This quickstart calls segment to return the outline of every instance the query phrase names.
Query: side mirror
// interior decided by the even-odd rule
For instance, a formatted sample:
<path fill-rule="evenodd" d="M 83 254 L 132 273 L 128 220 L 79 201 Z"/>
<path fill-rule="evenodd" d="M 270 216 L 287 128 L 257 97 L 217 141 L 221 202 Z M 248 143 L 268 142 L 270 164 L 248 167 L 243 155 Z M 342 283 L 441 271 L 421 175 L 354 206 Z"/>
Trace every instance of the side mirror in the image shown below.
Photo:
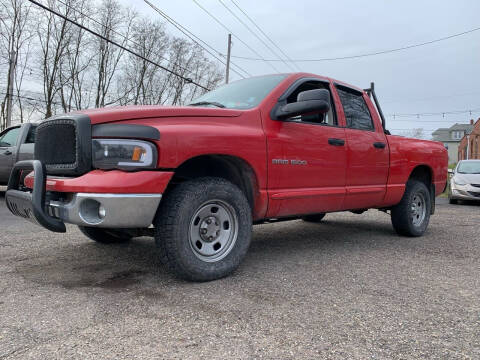
<path fill-rule="evenodd" d="M 454 170 L 452 169 L 448 169 L 448 174 L 453 175 L 454 174 Z"/>
<path fill-rule="evenodd" d="M 330 92 L 326 89 L 315 89 L 313 90 L 304 91 L 298 94 L 296 102 L 280 106 L 274 111 L 274 117 L 281 120 L 300 115 L 326 113 L 330 110 Z"/>

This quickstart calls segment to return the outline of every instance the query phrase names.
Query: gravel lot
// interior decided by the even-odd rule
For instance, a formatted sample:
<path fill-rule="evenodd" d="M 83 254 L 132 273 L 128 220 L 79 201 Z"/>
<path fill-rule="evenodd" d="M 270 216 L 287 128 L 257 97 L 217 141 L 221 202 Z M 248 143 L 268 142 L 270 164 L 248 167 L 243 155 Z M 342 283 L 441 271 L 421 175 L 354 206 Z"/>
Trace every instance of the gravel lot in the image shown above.
<path fill-rule="evenodd" d="M 103 246 L 85 239 L 76 228 L 70 226 L 68 235 L 54 234 L 11 216 L 4 205 L 4 194 L 0 192 L 0 359 L 124 359 L 246 359 L 257 358 L 278 359 L 323 358 L 328 359 L 365 358 L 380 359 L 480 359 L 480 205 L 447 205 L 444 199 L 432 218 L 428 232 L 423 238 L 402 238 L 393 233 L 388 215 L 371 210 L 361 216 L 348 213 L 328 214 L 323 224 L 307 224 L 299 220 L 255 227 L 251 251 L 240 268 L 232 277 L 209 283 L 189 283 L 173 279 L 158 262 L 153 241 L 148 238 L 136 239 L 127 245 Z"/>

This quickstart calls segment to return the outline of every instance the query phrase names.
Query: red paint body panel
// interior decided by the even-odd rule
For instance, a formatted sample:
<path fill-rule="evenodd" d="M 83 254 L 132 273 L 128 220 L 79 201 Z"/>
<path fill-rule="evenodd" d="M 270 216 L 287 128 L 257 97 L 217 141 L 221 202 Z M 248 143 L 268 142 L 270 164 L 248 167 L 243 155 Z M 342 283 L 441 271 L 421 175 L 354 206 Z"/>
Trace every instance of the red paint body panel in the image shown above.
<path fill-rule="evenodd" d="M 51 191 L 71 193 L 110 193 L 114 194 L 118 193 L 129 194 L 150 194 L 163 193 L 174 173 L 170 172 L 151 171 L 127 172 L 116 170 L 109 171 L 95 170 L 76 178 L 60 178 L 48 177 L 46 185 L 46 190 Z M 25 178 L 25 185 L 29 188 L 33 188 L 34 175 L 32 173 Z"/>
<path fill-rule="evenodd" d="M 118 122 L 153 126 L 161 132 L 160 140 L 155 141 L 159 152 L 158 169 L 176 169 L 188 160 L 203 155 L 227 155 L 240 158 L 251 167 L 255 175 L 255 207 L 253 211 L 254 219 L 374 207 L 386 207 L 398 203 L 403 195 L 406 181 L 415 167 L 419 165 L 426 165 L 431 171 L 437 194 L 443 190 L 447 174 L 447 154 L 442 144 L 438 143 L 384 135 L 379 117 L 374 106 L 364 92 L 364 96 L 375 124 L 375 131 L 367 132 L 345 128 L 345 119 L 340 99 L 333 85 L 341 82 L 313 74 L 299 73 L 287 76 L 256 108 L 245 110 L 193 107 L 135 106 L 81 111 L 90 117 L 92 124 Z M 326 126 L 271 120 L 270 113 L 278 99 L 291 84 L 301 77 L 316 78 L 329 82 L 339 126 Z M 48 179 L 48 190 L 67 192 L 117 192 L 162 193 L 173 175 L 173 171 L 146 171 L 134 173 L 96 170 L 75 179 Z M 275 159 L 305 160 L 307 165 L 276 165 L 271 162 Z M 345 146 L 329 146 L 328 138 L 345 139 Z M 387 146 L 381 150 L 373 147 L 373 142 L 384 142 Z"/>

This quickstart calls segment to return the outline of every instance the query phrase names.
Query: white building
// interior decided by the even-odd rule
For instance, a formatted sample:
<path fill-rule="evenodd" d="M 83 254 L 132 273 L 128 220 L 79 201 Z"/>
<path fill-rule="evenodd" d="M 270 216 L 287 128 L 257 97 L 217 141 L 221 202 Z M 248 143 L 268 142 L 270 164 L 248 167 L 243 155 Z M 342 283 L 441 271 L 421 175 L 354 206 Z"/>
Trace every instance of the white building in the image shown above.
<path fill-rule="evenodd" d="M 433 140 L 443 142 L 448 151 L 449 164 L 457 163 L 458 159 L 458 147 L 460 142 L 464 135 L 470 134 L 473 129 L 473 120 L 471 120 L 469 124 L 459 124 L 457 123 L 449 128 L 440 128 L 436 130 L 432 133 Z"/>

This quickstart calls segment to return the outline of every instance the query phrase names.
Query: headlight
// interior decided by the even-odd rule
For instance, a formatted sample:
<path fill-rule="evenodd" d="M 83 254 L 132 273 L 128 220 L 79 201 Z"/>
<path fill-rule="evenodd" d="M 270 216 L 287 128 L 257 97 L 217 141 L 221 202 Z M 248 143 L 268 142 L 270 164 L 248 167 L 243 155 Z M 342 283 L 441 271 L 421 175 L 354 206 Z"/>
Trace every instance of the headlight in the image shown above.
<path fill-rule="evenodd" d="M 155 168 L 157 160 L 157 151 L 155 145 L 146 141 L 119 139 L 92 139 L 92 149 L 93 167 L 99 169 L 112 169 L 135 170 L 149 168 Z"/>
<path fill-rule="evenodd" d="M 456 185 L 460 185 L 461 186 L 466 185 L 466 182 L 457 178 L 453 177 L 455 178 L 452 179 L 453 181 Z"/>

